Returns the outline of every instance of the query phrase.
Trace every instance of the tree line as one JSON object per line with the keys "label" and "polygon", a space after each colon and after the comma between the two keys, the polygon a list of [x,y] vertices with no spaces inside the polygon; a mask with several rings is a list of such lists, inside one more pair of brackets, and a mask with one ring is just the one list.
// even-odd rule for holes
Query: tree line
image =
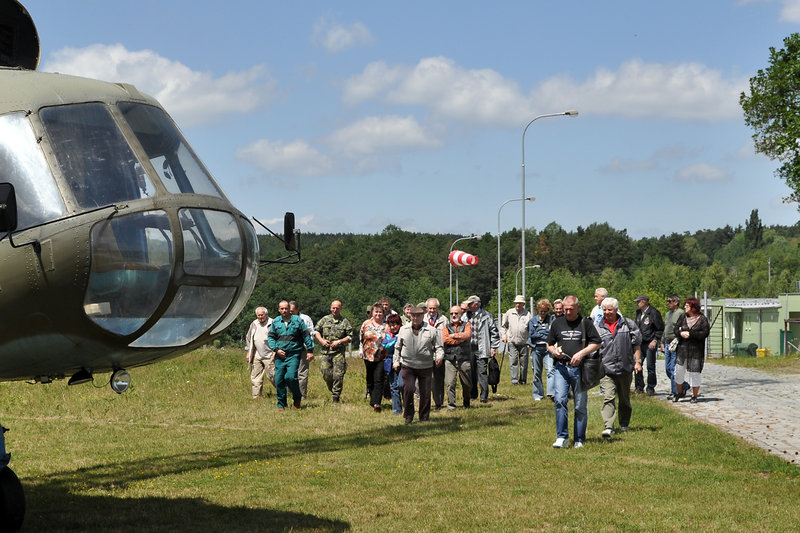
{"label": "tree line", "polygon": [[[606,223],[596,223],[568,232],[554,221],[539,231],[527,230],[526,266],[539,265],[526,271],[527,296],[552,299],[576,293],[587,313],[593,304],[593,290],[601,285],[620,301],[621,311],[631,317],[635,312],[634,297],[648,293],[654,306],[666,313],[666,297],[673,292],[683,297],[706,291],[709,296],[740,297],[774,297],[781,292],[796,292],[800,273],[800,225],[764,227],[755,209],[743,226],[708,229],[636,240]],[[405,302],[418,303],[435,296],[446,307],[449,301],[449,264],[446,257],[454,240],[464,235],[413,233],[389,224],[381,233],[372,235],[338,234],[302,234],[302,262],[294,265],[266,265],[260,269],[256,287],[244,311],[219,339],[220,344],[240,345],[257,306],[264,305],[274,318],[280,299],[297,299],[302,312],[316,320],[329,313],[330,301],[337,299],[343,302],[343,314],[356,326],[366,317],[366,307],[386,295],[399,312]],[[460,241],[456,247],[479,257],[477,266],[453,267],[455,280],[457,270],[460,300],[476,293],[490,312],[497,314],[497,236],[486,232],[479,240]],[[500,250],[503,312],[512,305],[520,264],[520,230],[501,233]],[[274,258],[282,255],[282,244],[275,239],[265,235],[259,237],[262,258]]]}

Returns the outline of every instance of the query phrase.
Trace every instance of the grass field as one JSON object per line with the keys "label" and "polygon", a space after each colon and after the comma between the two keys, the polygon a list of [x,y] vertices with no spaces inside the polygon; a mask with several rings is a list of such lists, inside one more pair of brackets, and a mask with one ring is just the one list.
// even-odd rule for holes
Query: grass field
{"label": "grass field", "polygon": [[735,357],[726,357],[717,359],[713,359],[713,362],[726,365],[753,368],[770,372],[795,373],[800,373],[800,354],[795,353],[790,355],[782,356],[754,357],[745,357],[741,356]]}
{"label": "grass field", "polygon": [[106,385],[67,387],[63,381],[48,385],[2,384],[0,421],[12,430],[6,434],[14,468],[25,486],[28,508],[25,531],[573,531],[797,531],[800,469],[716,429],[682,417],[665,401],[635,396],[632,430],[607,442],[601,440],[600,398],[590,393],[588,442],[584,449],[553,450],[554,414],[550,401],[532,402],[529,387],[510,387],[506,370],[498,392],[487,406],[453,413],[434,412],[429,423],[406,426],[389,409],[374,414],[363,399],[364,375],[362,362],[350,359],[342,405],[332,406],[316,365],[312,365],[308,402],[302,411],[277,412],[273,399],[251,400],[243,351],[205,349],[181,358],[132,371],[133,388],[119,397]]}

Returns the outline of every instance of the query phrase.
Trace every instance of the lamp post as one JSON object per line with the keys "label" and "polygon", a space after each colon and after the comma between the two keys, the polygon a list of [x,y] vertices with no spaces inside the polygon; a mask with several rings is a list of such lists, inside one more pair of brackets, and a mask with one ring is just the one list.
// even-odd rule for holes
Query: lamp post
{"label": "lamp post", "polygon": [[[521,198],[526,198],[525,183],[525,146],[524,142],[525,138],[525,134],[529,126],[538,119],[559,116],[578,116],[579,112],[576,110],[568,110],[563,112],[539,115],[532,119],[524,128],[522,136],[522,191]],[[525,215],[525,205],[523,202],[522,207],[522,226],[521,247],[522,261],[521,259],[522,269],[522,284],[523,290],[522,295],[525,296],[525,273],[524,269],[525,265],[525,236],[526,232]]]}
{"label": "lamp post", "polygon": [[[540,265],[536,264],[537,265],[533,265],[527,266],[523,268],[518,269],[515,276],[515,293],[519,294],[518,285],[517,287],[519,273],[525,269],[536,268],[540,268]],[[525,288],[523,286],[523,294]]]}
{"label": "lamp post", "polygon": [[448,253],[449,273],[450,280],[449,291],[450,302],[448,312],[450,307],[452,307],[452,272],[453,266],[451,262],[449,261],[450,253],[452,253],[454,245],[458,242],[462,240],[475,239],[480,240],[482,236],[473,234],[469,236],[456,239],[453,242]]}
{"label": "lamp post", "polygon": [[501,283],[500,242],[500,214],[503,207],[509,203],[515,201],[534,201],[536,197],[530,196],[523,198],[516,198],[505,201],[498,210],[497,244],[497,294],[498,316],[498,325],[502,319],[501,294]]}

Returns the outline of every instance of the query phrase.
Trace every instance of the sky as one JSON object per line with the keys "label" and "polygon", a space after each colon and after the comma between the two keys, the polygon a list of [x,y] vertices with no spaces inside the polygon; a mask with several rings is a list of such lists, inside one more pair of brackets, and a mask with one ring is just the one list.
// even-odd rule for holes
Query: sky
{"label": "sky", "polygon": [[[299,230],[318,233],[380,233],[389,223],[410,231],[471,235],[506,231],[522,226],[522,174],[524,145],[525,190],[526,227],[541,230],[553,220],[567,230],[605,222],[635,238],[745,224],[754,208],[765,225],[797,223],[797,205],[781,201],[791,191],[773,172],[780,164],[756,153],[738,101],[757,69],[768,67],[769,47],[781,48],[784,37],[800,30],[800,0],[674,0],[670,2],[614,1],[375,1],[138,0],[21,0],[36,23],[42,48],[39,69],[132,84],[161,101],[233,204],[245,214],[278,227],[285,211],[294,211]],[[579,116],[559,116],[534,118],[576,109]]]}

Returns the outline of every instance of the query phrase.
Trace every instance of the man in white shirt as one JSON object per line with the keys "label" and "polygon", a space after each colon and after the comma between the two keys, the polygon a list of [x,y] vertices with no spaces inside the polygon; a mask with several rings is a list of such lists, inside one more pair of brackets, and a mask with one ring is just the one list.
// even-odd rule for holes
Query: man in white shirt
{"label": "man in white shirt", "polygon": [[246,361],[251,364],[252,399],[257,399],[262,395],[264,378],[266,377],[275,387],[274,378],[275,369],[274,362],[274,353],[267,344],[267,337],[272,321],[265,307],[257,307],[256,312],[256,319],[250,325],[246,338]]}

